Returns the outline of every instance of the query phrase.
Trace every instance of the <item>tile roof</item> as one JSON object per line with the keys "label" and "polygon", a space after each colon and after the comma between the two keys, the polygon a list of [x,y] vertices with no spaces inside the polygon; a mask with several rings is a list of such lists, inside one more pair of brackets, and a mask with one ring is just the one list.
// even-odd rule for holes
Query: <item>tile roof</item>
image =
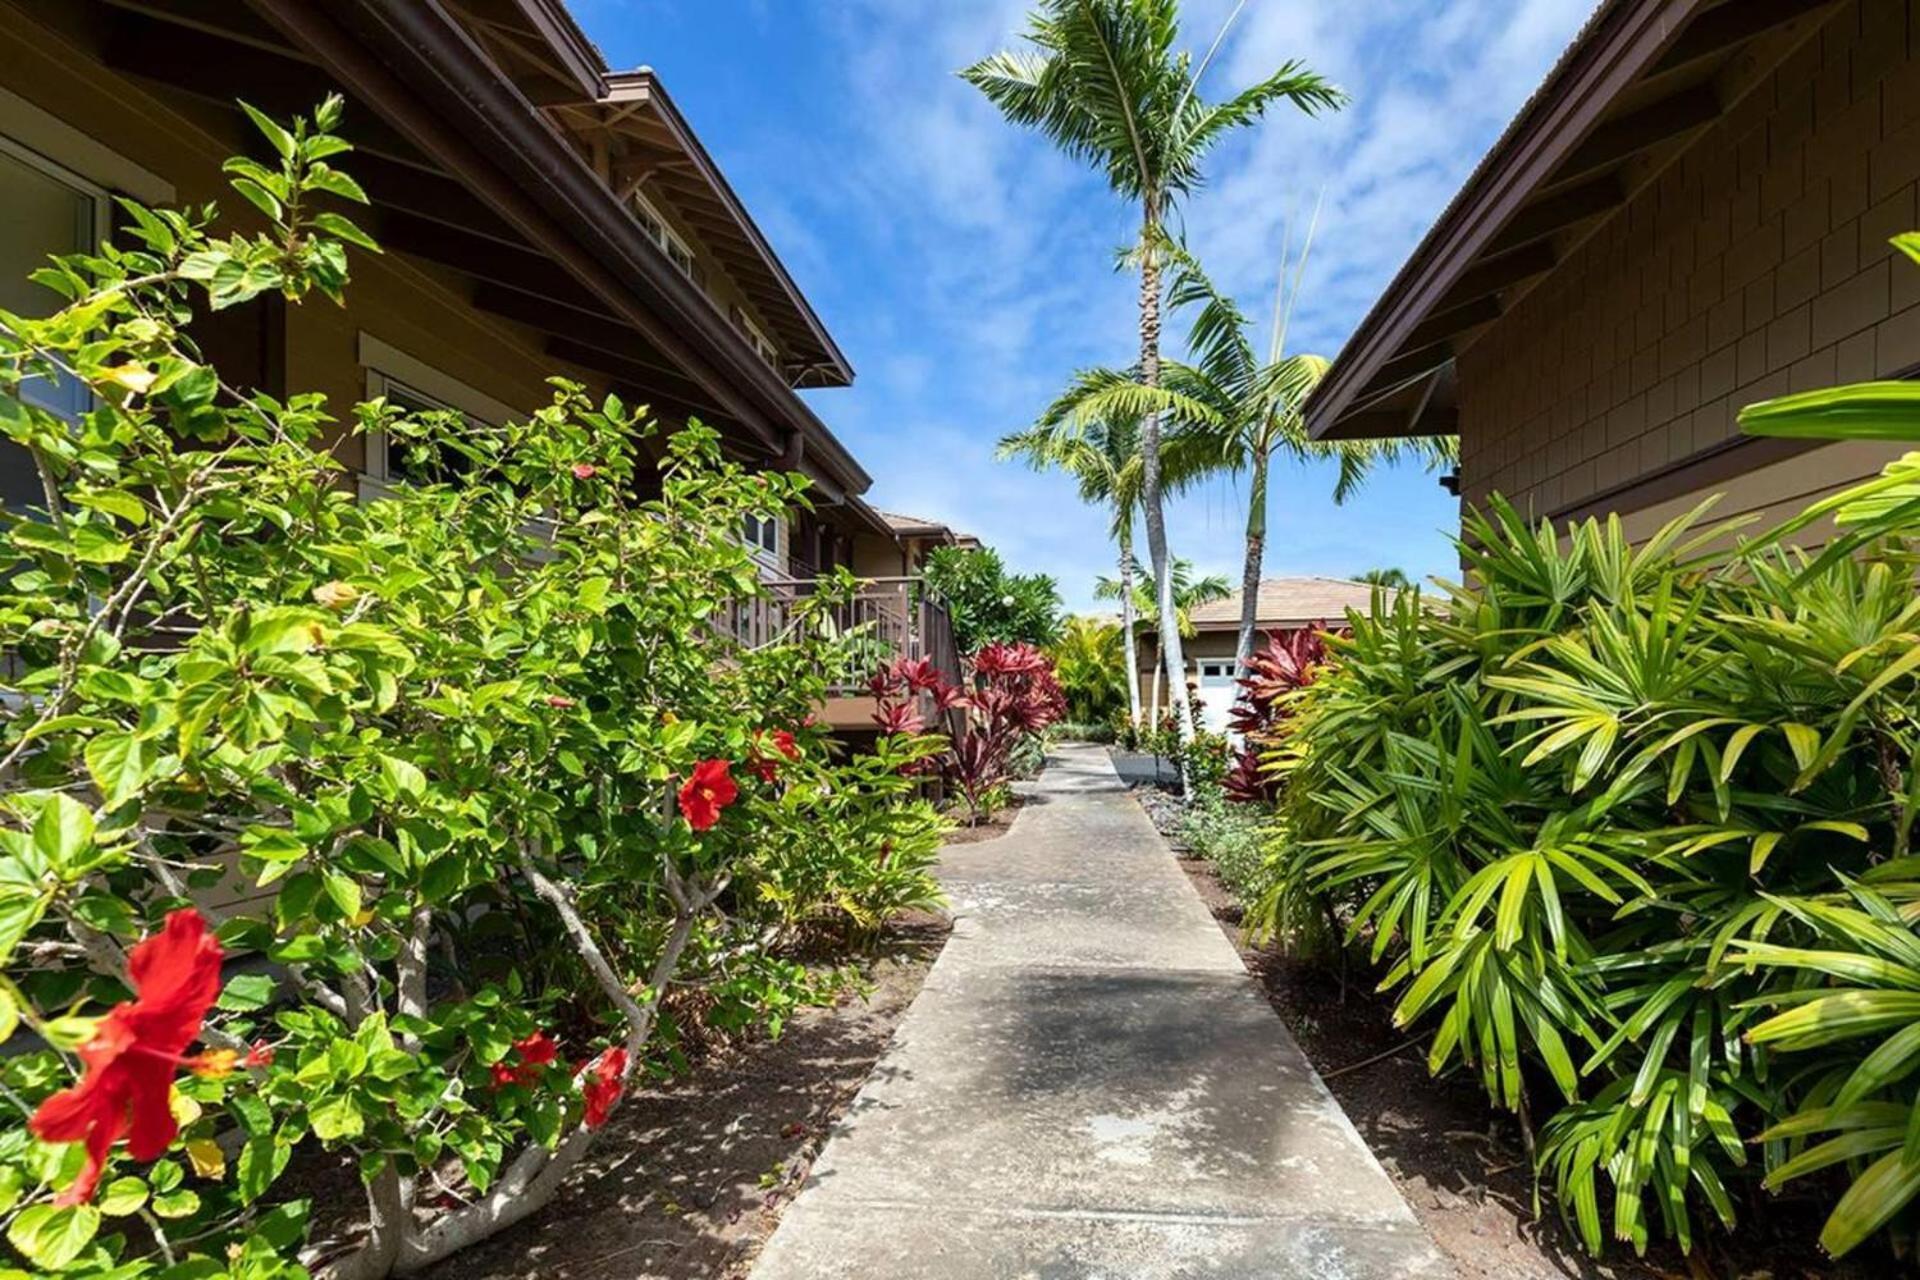
{"label": "tile roof", "polygon": [[[1256,621],[1262,627],[1285,624],[1302,625],[1318,622],[1335,622],[1344,619],[1348,607],[1366,611],[1374,588],[1369,584],[1328,577],[1286,577],[1261,580],[1257,596]],[[1239,625],[1243,594],[1237,590],[1225,598],[1195,608],[1189,613],[1195,630],[1233,629]]]}

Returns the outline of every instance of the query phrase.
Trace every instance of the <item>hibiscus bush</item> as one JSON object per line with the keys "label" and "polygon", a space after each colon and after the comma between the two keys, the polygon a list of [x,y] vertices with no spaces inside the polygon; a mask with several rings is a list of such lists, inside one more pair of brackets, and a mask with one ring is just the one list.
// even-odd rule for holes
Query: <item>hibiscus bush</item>
{"label": "hibiscus bush", "polygon": [[[543,1207],[588,1150],[638,1074],[667,1067],[691,1018],[773,1024],[830,982],[792,959],[788,944],[810,929],[851,937],[937,893],[926,871],[941,827],[909,776],[940,744],[910,732],[843,762],[809,717],[848,656],[825,613],[854,586],[844,575],[794,607],[775,641],[749,648],[725,624],[762,586],[736,531],[744,519],[807,505],[803,476],[744,472],[697,423],[657,440],[645,411],[563,382],[531,421],[497,425],[234,388],[200,357],[185,327],[200,311],[342,295],[351,251],[376,248],[342,210],[364,197],[343,169],[333,101],[288,126],[253,113],[274,162],[230,161],[233,186],[268,219],[265,233],[222,232],[214,210],[162,211],[125,203],[125,240],[37,274],[66,304],[44,320],[0,313],[0,426],[43,481],[39,509],[7,513],[0,557],[0,1035],[16,1041],[0,1064],[0,1209],[9,1246],[37,1273],[106,1277],[372,1277],[417,1271]],[[356,502],[328,442],[376,427],[444,483],[399,484],[382,501]],[[344,1161],[365,1186],[364,1207],[324,1218],[281,1188],[296,1161]],[[84,383],[93,407],[74,419],[42,407],[52,380]],[[641,468],[659,469],[661,497],[635,499]]]}

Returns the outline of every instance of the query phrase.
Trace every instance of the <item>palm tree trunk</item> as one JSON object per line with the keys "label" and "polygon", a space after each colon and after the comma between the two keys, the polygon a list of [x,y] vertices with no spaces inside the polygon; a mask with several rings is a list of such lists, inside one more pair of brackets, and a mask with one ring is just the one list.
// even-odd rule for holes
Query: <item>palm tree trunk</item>
{"label": "palm tree trunk", "polygon": [[[1183,646],[1179,632],[1168,550],[1161,487],[1160,414],[1152,411],[1145,416],[1142,426],[1142,502],[1150,559],[1154,575],[1159,645],[1167,678],[1169,707],[1175,714],[1178,738],[1183,747],[1191,746],[1194,730],[1185,679]],[[1160,387],[1161,269],[1158,247],[1157,200],[1150,194],[1143,226],[1140,296],[1141,382],[1148,388]],[[1186,771],[1183,764],[1181,780],[1184,788]]]}
{"label": "palm tree trunk", "polygon": [[1257,596],[1263,568],[1269,464],[1270,460],[1264,448],[1256,446],[1251,455],[1250,464],[1251,477],[1248,515],[1246,525],[1241,614],[1236,649],[1236,672],[1240,678],[1246,677],[1255,642],[1255,630],[1257,622]]}
{"label": "palm tree trunk", "polygon": [[1129,723],[1137,729],[1140,723],[1140,695],[1133,602],[1133,560],[1131,548],[1131,528],[1122,530],[1119,536],[1122,627],[1126,669]]}

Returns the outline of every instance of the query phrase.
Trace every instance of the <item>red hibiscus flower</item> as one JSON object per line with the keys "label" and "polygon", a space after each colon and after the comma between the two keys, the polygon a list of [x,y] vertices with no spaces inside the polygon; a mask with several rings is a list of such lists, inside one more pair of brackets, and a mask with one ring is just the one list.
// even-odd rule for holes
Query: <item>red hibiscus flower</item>
{"label": "red hibiscus flower", "polygon": [[678,793],[678,801],[681,812],[695,832],[708,830],[718,822],[722,811],[738,798],[738,787],[730,775],[731,761],[715,759],[701,761]]}
{"label": "red hibiscus flower", "polygon": [[523,1062],[532,1067],[546,1066],[556,1060],[558,1055],[558,1045],[544,1030],[538,1031],[518,1042],[513,1046],[520,1056]]}
{"label": "red hibiscus flower", "polygon": [[598,472],[593,465],[584,462],[574,464],[571,469],[572,473],[577,479],[584,480],[590,479]]}
{"label": "red hibiscus flower", "polygon": [[624,1047],[615,1047],[603,1052],[587,1066],[581,1088],[585,1103],[584,1122],[588,1128],[597,1128],[604,1123],[622,1094],[628,1055]]}
{"label": "red hibiscus flower", "polygon": [[542,1029],[513,1044],[512,1051],[520,1061],[516,1064],[503,1059],[490,1067],[491,1084],[497,1089],[515,1085],[529,1085],[539,1078],[542,1068],[556,1061],[558,1056],[558,1044]]}
{"label": "red hibiscus flower", "polygon": [[570,709],[576,705],[576,700],[562,695],[548,695],[545,699],[546,705],[558,709]]}
{"label": "red hibiscus flower", "polygon": [[133,1159],[150,1162],[163,1154],[179,1132],[169,1105],[170,1086],[185,1049],[198,1036],[205,1013],[219,995],[222,950],[197,911],[185,907],[168,915],[162,930],[137,944],[129,955],[129,978],[136,998],[113,1007],[79,1055],[86,1068],[80,1083],[46,1098],[29,1122],[33,1134],[48,1142],[85,1141],[88,1160],[79,1175],[55,1203],[69,1206],[91,1200],[114,1142],[125,1136]]}
{"label": "red hibiscus flower", "polygon": [[793,733],[786,730],[775,730],[771,734],[757,735],[750,750],[749,765],[762,782],[770,784],[776,780],[779,767],[779,758],[763,753],[763,748],[771,741],[773,750],[790,762],[800,760],[801,753]]}

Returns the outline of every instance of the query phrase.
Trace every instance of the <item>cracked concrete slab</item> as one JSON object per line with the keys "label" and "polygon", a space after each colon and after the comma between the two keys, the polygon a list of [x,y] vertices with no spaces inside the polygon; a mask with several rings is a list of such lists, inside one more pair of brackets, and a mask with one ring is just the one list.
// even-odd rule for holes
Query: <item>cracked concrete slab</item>
{"label": "cracked concrete slab", "polygon": [[1311,1277],[1315,1280],[1446,1279],[1450,1270],[1250,978],[1138,805],[1125,794],[1103,750],[1073,747],[1057,754],[1011,832],[997,841],[951,849],[941,871],[954,904],[957,927],[883,1059],[830,1140],[753,1272],[755,1280],[869,1276],[915,1280]]}

